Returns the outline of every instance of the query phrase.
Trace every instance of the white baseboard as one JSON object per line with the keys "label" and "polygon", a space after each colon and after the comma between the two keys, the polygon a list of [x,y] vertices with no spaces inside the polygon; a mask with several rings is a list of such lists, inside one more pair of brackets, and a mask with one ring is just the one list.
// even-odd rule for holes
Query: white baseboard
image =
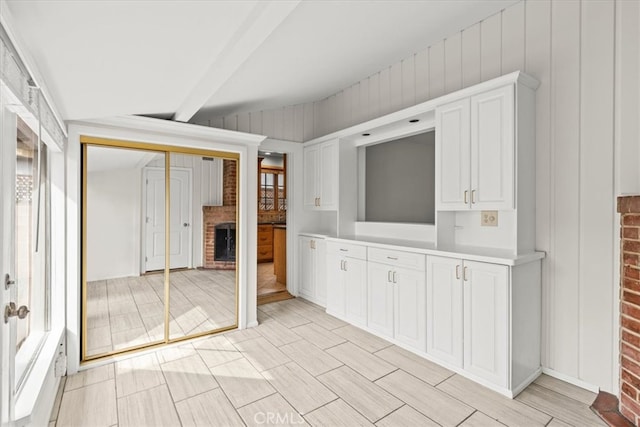
{"label": "white baseboard", "polygon": [[568,375],[561,373],[550,368],[543,367],[542,373],[555,378],[595,393],[599,393],[600,390],[598,386],[583,381]]}

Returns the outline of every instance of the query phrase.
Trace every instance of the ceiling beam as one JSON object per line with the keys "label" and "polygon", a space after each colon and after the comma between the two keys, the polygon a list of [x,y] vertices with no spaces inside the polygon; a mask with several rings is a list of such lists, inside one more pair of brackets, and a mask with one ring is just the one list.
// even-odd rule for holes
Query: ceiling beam
{"label": "ceiling beam", "polygon": [[177,110],[173,118],[175,121],[186,122],[192,118],[196,113],[229,79],[251,55],[299,4],[300,0],[294,1],[258,1],[245,20],[238,28],[219,55],[214,59],[202,78],[193,88]]}

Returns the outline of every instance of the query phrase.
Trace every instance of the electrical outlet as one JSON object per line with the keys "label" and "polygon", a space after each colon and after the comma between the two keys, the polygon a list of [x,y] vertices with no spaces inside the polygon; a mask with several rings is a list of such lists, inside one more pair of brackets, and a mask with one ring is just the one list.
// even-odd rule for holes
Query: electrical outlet
{"label": "electrical outlet", "polygon": [[498,211],[481,211],[481,226],[497,226],[498,224]]}

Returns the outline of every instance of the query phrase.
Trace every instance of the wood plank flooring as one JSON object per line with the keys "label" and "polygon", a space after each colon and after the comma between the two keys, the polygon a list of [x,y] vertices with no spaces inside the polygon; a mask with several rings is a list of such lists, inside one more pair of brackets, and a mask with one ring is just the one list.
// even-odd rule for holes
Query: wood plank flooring
{"label": "wood plank flooring", "polygon": [[61,388],[61,405],[53,410],[50,426],[113,426],[200,425],[215,426],[290,425],[463,426],[601,426],[606,425],[588,408],[596,394],[544,375],[513,400],[502,396],[426,360],[328,315],[319,307],[299,298],[259,306],[260,325],[252,329],[231,331],[86,370],[68,378]]}

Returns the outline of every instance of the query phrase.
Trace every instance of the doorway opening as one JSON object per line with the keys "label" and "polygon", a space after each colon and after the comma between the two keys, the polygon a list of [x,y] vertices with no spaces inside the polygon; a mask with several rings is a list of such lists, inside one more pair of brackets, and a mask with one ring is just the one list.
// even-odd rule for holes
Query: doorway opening
{"label": "doorway opening", "polygon": [[257,285],[258,305],[281,300],[292,298],[287,289],[286,265],[287,201],[286,175],[287,171],[287,155],[282,153],[259,151],[258,156],[258,238],[257,256],[258,262]]}

